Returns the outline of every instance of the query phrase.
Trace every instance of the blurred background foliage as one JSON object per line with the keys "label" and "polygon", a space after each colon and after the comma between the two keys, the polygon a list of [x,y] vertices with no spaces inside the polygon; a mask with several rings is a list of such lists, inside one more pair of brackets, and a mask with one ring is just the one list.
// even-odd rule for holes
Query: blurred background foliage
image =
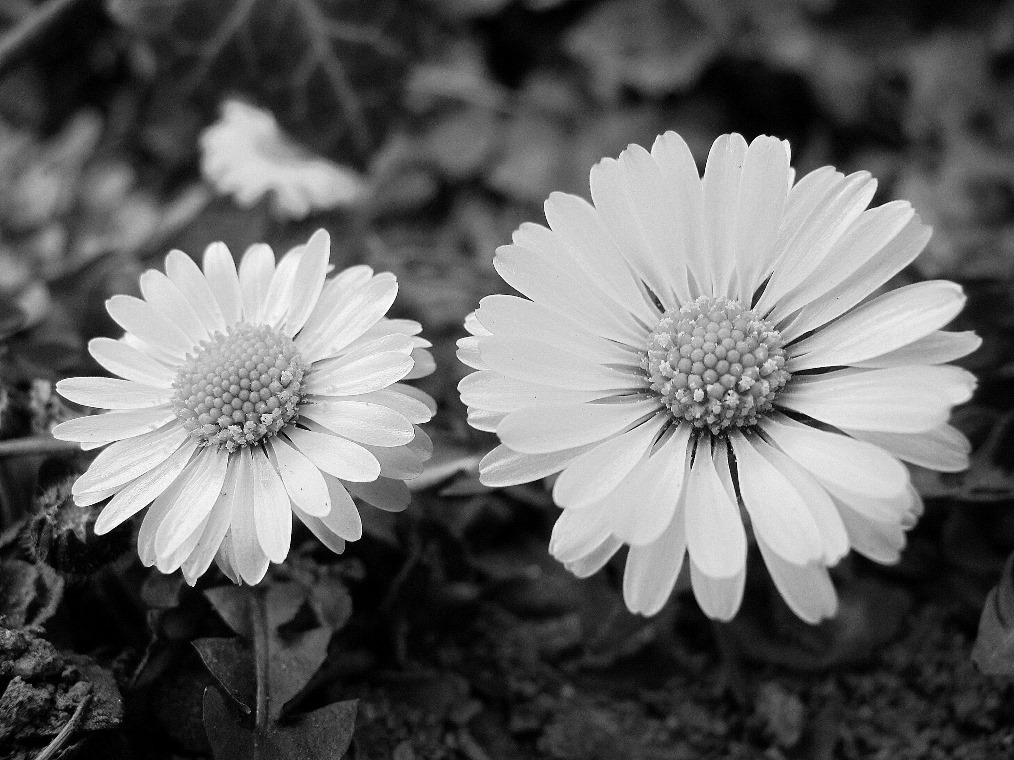
{"label": "blurred background foliage", "polygon": [[[1004,562],[1014,542],[1014,3],[977,0],[258,0],[0,0],[0,624],[0,753],[32,758],[46,745],[109,757],[236,756],[258,741],[264,757],[334,756],[352,743],[355,758],[722,758],[1001,757],[1013,753],[1014,577]],[[980,392],[955,417],[976,447],[971,470],[961,475],[913,474],[928,507],[899,566],[884,568],[850,557],[835,571],[842,602],[839,617],[815,629],[796,621],[753,567],[744,612],[730,625],[712,627],[683,593],[652,621],[625,613],[615,567],[579,582],[548,558],[545,546],[556,509],[539,483],[492,493],[477,484],[475,465],[494,438],[469,430],[455,387],[465,370],[453,358],[463,319],[482,296],[505,289],[491,267],[492,253],[522,221],[539,221],[542,201],[554,189],[586,195],[591,164],[669,129],[682,133],[701,163],[715,136],[729,130],[789,138],[800,173],[830,163],[845,171],[868,169],[881,181],[876,202],[907,198],[936,231],[926,251],[894,284],[941,277],[962,282],[971,297],[956,329],[976,329],[986,342],[965,364],[980,375]],[[114,293],[137,293],[137,276],[175,246],[197,256],[210,241],[223,240],[237,253],[262,240],[283,251],[322,225],[332,233],[335,266],[366,263],[399,276],[397,315],[420,320],[434,345],[439,371],[421,383],[439,402],[435,455],[405,516],[364,510],[368,536],[336,559],[300,533],[291,560],[271,572],[263,598],[229,599],[209,576],[196,592],[138,567],[132,551],[99,542],[61,484],[80,461],[45,435],[69,411],[52,395],[51,382],[69,374],[99,372],[83,350],[88,338],[115,331],[102,305]],[[201,179],[198,137],[231,96],[268,108],[296,142],[363,175],[370,192],[355,206],[285,222],[267,200],[241,209]],[[266,646],[297,664],[262,676],[273,691],[293,698],[254,731],[242,710],[254,677],[250,663]],[[261,644],[247,642],[237,608],[267,604],[273,628]],[[314,730],[317,711],[342,731]]]}

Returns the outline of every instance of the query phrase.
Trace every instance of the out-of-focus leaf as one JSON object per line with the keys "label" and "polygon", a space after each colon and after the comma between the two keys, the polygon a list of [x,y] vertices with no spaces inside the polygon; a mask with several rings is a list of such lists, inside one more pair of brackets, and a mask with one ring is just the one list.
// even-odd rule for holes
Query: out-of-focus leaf
{"label": "out-of-focus leaf", "polygon": [[406,4],[392,0],[144,0],[106,0],[107,10],[120,24],[152,43],[162,75],[179,79],[184,89],[202,94],[215,104],[227,93],[243,92],[270,109],[297,138],[323,153],[333,149],[362,158],[379,143],[388,125],[408,59],[405,43],[417,19]]}
{"label": "out-of-focus leaf", "polygon": [[649,96],[660,96],[684,89],[696,82],[706,66],[713,60],[719,49],[719,42],[709,28],[679,0],[610,0],[593,9],[578,26],[569,33],[565,42],[568,52],[590,69],[593,87],[606,100],[615,100],[625,86]]}
{"label": "out-of-focus leaf", "polygon": [[985,673],[993,675],[1014,675],[1014,554],[1011,554],[1006,563],[999,584],[988,594],[980,620],[978,635],[971,656],[976,665]]}
{"label": "out-of-focus leaf", "polygon": [[344,755],[352,740],[358,701],[352,700],[334,703],[302,716],[292,724],[246,727],[242,718],[217,690],[209,687],[204,694],[204,723],[216,760],[336,760]]}

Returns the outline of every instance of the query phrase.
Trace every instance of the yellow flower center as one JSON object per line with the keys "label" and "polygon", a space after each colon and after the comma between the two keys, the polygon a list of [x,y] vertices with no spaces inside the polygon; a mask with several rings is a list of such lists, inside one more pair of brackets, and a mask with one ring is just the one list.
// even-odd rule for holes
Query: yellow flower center
{"label": "yellow flower center", "polygon": [[675,418],[685,420],[698,428],[706,428],[716,435],[732,427],[750,427],[772,408],[774,399],[791,377],[784,368],[785,358],[781,337],[771,324],[737,302],[726,298],[702,296],[693,303],[665,312],[657,326],[651,331],[641,363],[651,382],[651,386],[660,396]]}
{"label": "yellow flower center", "polygon": [[172,405],[178,417],[193,437],[205,446],[216,446],[232,452],[243,446],[253,445],[276,433],[297,414],[303,393],[303,378],[308,366],[299,355],[293,340],[269,326],[238,323],[202,342],[179,369],[173,383]]}

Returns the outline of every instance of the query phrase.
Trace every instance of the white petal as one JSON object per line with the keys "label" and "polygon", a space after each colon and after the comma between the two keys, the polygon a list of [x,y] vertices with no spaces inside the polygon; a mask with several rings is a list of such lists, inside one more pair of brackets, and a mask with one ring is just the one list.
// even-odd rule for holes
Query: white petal
{"label": "white petal", "polygon": [[193,347],[209,337],[208,331],[186,297],[174,283],[164,274],[155,270],[148,270],[141,275],[139,282],[142,294],[147,302],[159,313],[184,332]]}
{"label": "white petal", "polygon": [[269,448],[275,458],[275,462],[285,488],[291,501],[307,513],[314,516],[322,516],[330,511],[331,505],[326,482],[319,469],[302,454],[286,442],[284,438],[276,436],[268,442]]}
{"label": "white petal", "polygon": [[681,426],[666,435],[649,457],[642,459],[604,501],[610,516],[608,521],[610,529],[616,536],[632,546],[640,546],[655,541],[671,522],[679,501],[689,469],[689,446],[690,431],[688,426]]}
{"label": "white petal", "polygon": [[708,436],[702,436],[698,441],[697,450],[687,479],[684,516],[687,547],[693,562],[707,576],[713,578],[731,578],[740,573],[745,565],[747,544],[745,531],[738,505],[726,490],[717,473],[714,456],[727,456],[725,445],[719,445],[713,455]]}
{"label": "white petal", "polygon": [[291,306],[293,295],[293,285],[299,264],[306,246],[300,245],[292,249],[284,255],[278,263],[272,275],[271,281],[267,292],[263,318],[267,324],[280,325],[283,321]]}
{"label": "white petal", "polygon": [[411,380],[429,376],[436,371],[436,365],[435,360],[431,352],[424,348],[414,348],[411,354],[413,362],[413,367],[409,373],[405,376],[404,380]]}
{"label": "white petal", "polygon": [[587,578],[600,570],[615,554],[623,544],[620,540],[614,537],[608,537],[595,549],[587,555],[566,564],[565,568],[579,578]]}
{"label": "white petal", "polygon": [[376,480],[369,482],[343,482],[344,486],[352,495],[365,501],[378,509],[391,512],[400,512],[407,508],[411,501],[411,492],[405,482],[399,479],[380,477]]}
{"label": "white petal", "polygon": [[772,579],[786,603],[797,616],[806,622],[814,625],[827,618],[834,616],[837,611],[837,596],[826,567],[819,564],[811,564],[801,565],[788,562],[766,544],[762,539],[758,538],[758,545]]}
{"label": "white petal", "polygon": [[411,356],[398,352],[383,352],[369,355],[349,361],[331,365],[325,370],[308,374],[307,391],[311,394],[331,396],[351,396],[381,390],[404,378],[412,368],[413,362]]}
{"label": "white petal", "polygon": [[97,535],[105,534],[150,504],[173,483],[188,464],[197,447],[196,442],[189,442],[183,446],[161,463],[131,482],[119,491],[102,510],[95,523],[94,530]]}
{"label": "white petal", "polygon": [[628,552],[623,579],[623,592],[625,603],[632,613],[650,616],[660,611],[671,594],[682,567],[686,553],[683,512],[678,508],[665,531],[652,543],[642,546],[632,546]]}
{"label": "white petal", "polygon": [[327,478],[328,485],[332,502],[332,509],[329,514],[321,518],[324,525],[334,533],[347,541],[355,541],[362,537],[362,521],[357,507],[348,492],[342,484],[333,478]]}
{"label": "white petal", "polygon": [[479,465],[480,481],[488,487],[499,488],[525,483],[545,477],[561,470],[590,448],[593,444],[575,448],[537,455],[518,453],[503,445],[498,446],[484,456]]}
{"label": "white petal", "polygon": [[427,456],[410,446],[390,447],[384,447],[364,446],[379,461],[381,474],[386,477],[407,480],[413,479],[420,476],[423,471],[423,464]]}
{"label": "white petal", "polygon": [[607,511],[594,509],[587,510],[563,510],[553,527],[549,548],[550,552],[557,560],[566,565],[579,560],[595,551],[610,535],[606,522]]}
{"label": "white petal", "polygon": [[227,326],[219,304],[207,280],[195,262],[186,254],[178,250],[173,250],[166,256],[165,267],[166,273],[188,300],[209,333],[224,330]]}
{"label": "white petal", "polygon": [[756,307],[760,313],[766,313],[782,298],[816,272],[835,244],[862,213],[874,195],[877,182],[866,172],[857,172],[844,178],[827,191],[801,225],[787,238],[781,238],[776,245],[783,250],[775,265],[773,275]]}
{"label": "white petal", "polygon": [[53,436],[60,440],[98,442],[112,442],[153,432],[177,417],[170,407],[154,407],[146,409],[112,412],[75,418],[59,424],[52,430]]}
{"label": "white petal", "polygon": [[969,466],[970,443],[962,433],[950,425],[944,425],[937,428],[917,434],[908,434],[879,431],[868,431],[844,429],[849,434],[885,450],[894,456],[922,467],[943,472],[956,472],[964,470]]}
{"label": "white petal", "polygon": [[285,429],[285,434],[294,445],[315,465],[321,470],[338,478],[354,481],[368,481],[376,479],[380,474],[380,464],[375,456],[362,446],[337,436],[297,428],[290,426]]}
{"label": "white petal", "polygon": [[852,509],[839,501],[838,507],[847,530],[850,542],[855,551],[872,560],[884,564],[892,564],[899,561],[901,552],[906,544],[905,532],[899,521],[875,520]]}
{"label": "white petal", "polygon": [[468,337],[459,339],[456,344],[457,348],[456,355],[459,361],[468,367],[477,370],[484,370],[489,369],[481,358],[479,350],[479,337]]}
{"label": "white petal", "polygon": [[[621,154],[620,160],[607,158],[592,167],[590,174],[591,194],[596,210],[636,273],[663,303],[672,301],[672,282],[664,258],[657,257],[639,222],[637,204],[641,199],[632,197],[631,186],[642,178],[651,183],[652,174],[658,171],[652,161],[650,167],[653,172],[642,176],[632,164],[631,156],[632,146]],[[647,153],[641,148],[636,148],[637,153]],[[656,177],[659,187],[662,178]]]}
{"label": "white petal", "polygon": [[488,412],[476,409],[469,409],[467,415],[467,421],[470,426],[477,430],[494,433],[506,415],[504,413]]}
{"label": "white petal", "polygon": [[382,446],[394,446],[403,445],[411,441],[415,435],[412,423],[399,413],[385,406],[377,404],[363,403],[357,400],[306,403],[300,407],[300,414],[314,421],[338,435],[360,443]]}
{"label": "white petal", "polygon": [[509,295],[492,295],[482,299],[475,315],[482,325],[498,337],[524,341],[529,340],[544,343],[569,354],[577,354],[595,363],[638,363],[639,356],[629,348],[597,336],[572,321],[535,302]]}
{"label": "white petal", "polygon": [[789,325],[779,328],[784,341],[791,341],[844,313],[866,298],[915,259],[925,246],[931,235],[931,230],[916,214],[901,232],[871,258],[843,281],[807,305]]}
{"label": "white petal", "polygon": [[293,277],[291,288],[291,304],[286,317],[282,332],[293,337],[304,325],[317,304],[323,288],[330,256],[330,238],[327,232],[321,229],[312,235],[305,247]]}
{"label": "white petal", "polygon": [[702,181],[704,196],[705,226],[710,254],[712,295],[721,296],[733,295],[732,284],[736,262],[736,228],[738,223],[740,182],[748,149],[746,142],[740,134],[721,135],[711,146]]}
{"label": "white petal", "polygon": [[824,431],[795,421],[783,415],[773,415],[761,421],[761,428],[772,441],[793,460],[810,472],[821,482],[834,484],[851,492],[878,498],[899,495],[907,489],[909,478],[906,468],[895,458],[876,446],[840,434]]}
{"label": "white petal", "polygon": [[812,377],[801,376],[793,379],[776,401],[779,406],[792,409],[839,428],[878,430],[907,433],[924,432],[944,424],[949,416],[951,406],[968,400],[975,386],[975,377],[963,369],[947,365],[937,365],[865,370],[843,370]]}
{"label": "white petal", "polygon": [[339,554],[344,551],[346,544],[345,540],[332,531],[326,526],[321,518],[312,516],[305,513],[294,506],[293,512],[321,542],[334,553]]}
{"label": "white petal", "polygon": [[746,153],[739,187],[738,208],[733,245],[735,256],[735,280],[739,286],[732,294],[744,303],[750,303],[754,293],[761,283],[761,274],[766,274],[774,259],[776,243],[787,199],[790,182],[789,149],[787,142],[766,136],[759,136],[751,142]]}
{"label": "white petal", "polygon": [[592,286],[583,283],[573,270],[562,268],[549,259],[519,245],[499,246],[494,257],[494,268],[506,282],[533,301],[585,324],[597,335],[637,347],[644,339],[645,329],[634,317]]}
{"label": "white petal", "polygon": [[359,276],[343,279],[342,285],[335,287],[334,283],[339,281],[337,276],[325,289],[314,310],[310,315],[298,340],[307,357],[325,357],[352,345],[371,333],[380,338],[388,331],[377,333],[376,329],[395,300],[398,290],[397,280],[393,274],[383,273],[374,277],[370,269],[370,277],[361,282]]}
{"label": "white petal", "polygon": [[[674,289],[678,292],[682,286],[679,278],[687,278],[687,272],[698,285],[710,284],[710,262],[707,256],[707,245],[704,229],[704,210],[703,191],[696,163],[690,150],[683,138],[674,132],[670,131],[656,138],[650,153],[659,167],[663,190],[663,196],[670,210],[669,216],[675,224],[675,233],[670,243],[670,253],[666,260],[675,282]],[[691,295],[700,294],[692,290]]]}
{"label": "white petal", "polygon": [[648,304],[639,281],[595,208],[582,198],[570,194],[553,192],[545,203],[545,214],[559,246],[564,247],[569,255],[602,291],[643,319],[651,320],[654,315],[653,310]]}
{"label": "white petal", "polygon": [[752,442],[737,430],[730,438],[738,469],[738,479],[741,495],[757,536],[787,561],[803,564],[820,559],[823,555],[823,540],[815,519],[797,491],[782,472],[759,453],[755,447],[770,445],[762,441]]}
{"label": "white petal", "polygon": [[122,341],[102,337],[93,339],[88,344],[89,352],[102,367],[125,379],[156,387],[169,387],[175,376],[175,371]]}
{"label": "white petal", "polygon": [[865,210],[835,244],[820,268],[819,274],[808,278],[778,302],[769,318],[777,323],[798,309],[810,303],[837,286],[870,260],[896,237],[914,217],[912,205],[905,201],[894,201],[878,207]]}
{"label": "white petal", "polygon": [[262,322],[266,303],[268,289],[274,272],[275,264],[274,255],[271,248],[264,244],[255,244],[248,249],[240,262],[239,275],[242,298],[244,320],[255,324]]}
{"label": "white petal", "polygon": [[173,506],[158,530],[155,539],[155,552],[158,557],[163,557],[175,551],[188,539],[207,517],[218,498],[225,480],[229,459],[229,454],[204,448],[179,477],[184,482]]}
{"label": "white petal", "polygon": [[255,510],[256,488],[252,457],[250,447],[242,447],[238,453],[238,460],[233,464],[241,468],[236,479],[239,489],[234,505],[233,520],[230,533],[231,537],[231,560],[233,566],[244,582],[253,585],[259,583],[267,571],[270,561],[264,552],[257,536],[255,521]]}
{"label": "white petal", "polygon": [[126,331],[150,346],[169,353],[174,358],[181,359],[194,348],[194,344],[183,331],[146,301],[128,295],[115,295],[106,301],[106,308],[111,317]]}
{"label": "white petal", "polygon": [[885,294],[863,305],[789,348],[788,369],[793,372],[820,367],[851,365],[893,351],[924,337],[951,321],[963,307],[966,299],[960,286],[949,281],[928,281],[900,288]]}
{"label": "white petal", "polygon": [[289,496],[281,478],[268,458],[262,451],[258,450],[253,453],[252,460],[254,476],[254,522],[257,538],[264,553],[270,561],[277,563],[283,562],[288,554],[291,539],[292,519]]}
{"label": "white petal", "polygon": [[633,425],[642,423],[659,412],[660,405],[656,398],[631,402],[574,404],[551,407],[523,409],[507,414],[497,429],[503,443],[515,451],[533,454],[547,453],[600,441],[622,432]]}
{"label": "white petal", "polygon": [[[189,480],[189,473],[177,478],[158,496],[145,513],[138,534],[137,542],[138,554],[144,566],[149,567],[156,563],[157,555],[155,548],[155,541],[158,531],[175,505],[178,497]],[[195,461],[191,461],[188,467],[192,468],[198,465]]]}
{"label": "white petal", "polygon": [[238,478],[240,474],[239,468],[233,462],[228,469],[222,492],[212,509],[204,527],[200,542],[182,566],[184,577],[192,587],[198,578],[204,574],[219,551],[232,522],[236,495],[239,490]]}
{"label": "white petal", "polygon": [[76,494],[122,486],[163,462],[179,448],[189,436],[181,424],[171,423],[160,430],[111,444],[94,459],[86,472],[72,485],[72,492]]}
{"label": "white petal", "polygon": [[459,381],[458,388],[462,402],[469,406],[489,411],[508,412],[527,407],[552,406],[569,403],[582,403],[602,398],[607,392],[591,391],[577,392],[572,389],[538,384],[506,377],[495,371],[485,370],[471,373]]}
{"label": "white petal", "polygon": [[479,349],[483,363],[489,368],[509,377],[528,382],[546,384],[581,391],[601,391],[644,387],[648,384],[643,372],[632,359],[628,366],[621,369],[614,368],[565,350],[532,340],[494,336],[481,339]]}
{"label": "white petal", "polygon": [[[238,273],[231,253],[225,243],[217,242],[208,246],[205,251],[203,261],[203,272],[217,300],[226,324],[232,324],[243,320],[243,297]],[[209,558],[205,567],[211,563]]]}
{"label": "white petal", "polygon": [[161,388],[115,378],[89,377],[76,377],[62,380],[57,383],[56,390],[68,400],[86,406],[110,409],[137,409],[168,404],[173,394],[172,388]]}
{"label": "white petal", "polygon": [[884,368],[918,364],[934,365],[950,362],[976,351],[982,345],[982,339],[972,331],[956,332],[935,331],[922,338],[900,348],[864,361],[855,362],[854,366],[869,368]]}
{"label": "white petal", "polygon": [[646,460],[665,419],[656,419],[599,444],[570,463],[559,476],[553,488],[554,501],[562,508],[576,508],[587,507],[607,497],[631,472],[640,461]]}
{"label": "white petal", "polygon": [[429,421],[436,412],[436,403],[427,393],[413,387],[398,383],[381,390],[354,396],[349,400],[380,404],[397,412],[414,424],[421,424]]}
{"label": "white petal", "polygon": [[691,582],[695,597],[703,612],[710,618],[722,621],[727,621],[733,619],[741,604],[744,591],[746,570],[745,566],[735,575],[729,578],[715,578],[708,576],[701,571],[691,557],[690,566]]}
{"label": "white petal", "polygon": [[774,446],[764,446],[757,450],[783,473],[794,488],[800,495],[812,514],[818,526],[823,540],[824,554],[822,560],[823,564],[830,566],[835,564],[849,552],[849,539],[837,508],[832,498],[819,482],[793,459]]}

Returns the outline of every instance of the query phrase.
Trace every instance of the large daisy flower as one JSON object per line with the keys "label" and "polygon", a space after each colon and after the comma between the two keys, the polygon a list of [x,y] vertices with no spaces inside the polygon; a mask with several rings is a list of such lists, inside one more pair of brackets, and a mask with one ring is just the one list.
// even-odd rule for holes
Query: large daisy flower
{"label": "large daisy flower", "polygon": [[284,134],[272,113],[237,100],[223,103],[221,118],[201,134],[200,140],[202,172],[219,192],[233,196],[237,204],[244,208],[251,207],[266,195],[271,195],[274,213],[281,218],[302,219],[312,212],[353,205],[368,193],[367,183],[358,173],[312,153]]}
{"label": "large daisy flower", "polygon": [[494,266],[507,283],[527,297],[489,295],[465,324],[472,336],[460,341],[460,359],[475,370],[458,385],[473,427],[497,433],[502,443],[480,463],[481,480],[491,486],[509,486],[559,473],[552,494],[563,511],[554,528],[550,551],[580,577],[593,573],[627,544],[623,594],[632,612],[657,613],[670,594],[688,553],[691,587],[705,613],[720,620],[733,617],[742,600],[748,544],[747,522],[776,587],[796,614],[812,623],[835,613],[838,600],[827,570],[852,549],[879,562],[895,562],[922,507],[902,460],[945,472],[967,467],[968,442],[947,421],[951,407],[968,399],[975,385],[972,374],[944,363],[974,351],[980,341],[973,333],[940,331],[960,311],[965,299],[959,286],[947,281],[922,282],[869,298],[919,254],[931,233],[906,202],[867,209],[877,184],[865,171],[846,176],[827,166],[794,181],[787,143],[765,136],[748,143],[738,134],[720,136],[710,151],[703,179],[685,142],[671,131],[656,140],[650,152],[632,144],[617,160],[605,159],[591,170],[592,205],[573,195],[554,193],[544,205],[550,228],[524,223],[495,255]]}
{"label": "large daisy flower", "polygon": [[236,582],[258,583],[271,562],[282,562],[289,551],[293,513],[327,546],[337,552],[362,535],[362,523],[353,496],[388,512],[403,510],[410,500],[405,480],[419,475],[432,446],[419,426],[436,411],[431,398],[401,381],[430,373],[434,365],[417,322],[385,317],[399,289],[394,275],[355,265],[326,280],[330,243],[323,229],[276,262],[268,245],[251,246],[237,269],[226,245],[216,242],[205,251],[202,271],[187,254],[173,250],[166,258],[165,273],[150,269],[139,278],[143,299],[119,294],[106,302],[109,314],[126,332],[121,339],[97,338],[88,343],[92,357],[118,378],[84,377],[61,380],[56,389],[69,401],[112,411],[67,421],[54,428],[54,436],[92,448],[106,446],[71,489],[78,505],[92,505],[109,498],[95,524],[96,533],[103,534],[147,507],[137,544],[142,561],[168,573],[180,568],[192,584],[214,561]]}

